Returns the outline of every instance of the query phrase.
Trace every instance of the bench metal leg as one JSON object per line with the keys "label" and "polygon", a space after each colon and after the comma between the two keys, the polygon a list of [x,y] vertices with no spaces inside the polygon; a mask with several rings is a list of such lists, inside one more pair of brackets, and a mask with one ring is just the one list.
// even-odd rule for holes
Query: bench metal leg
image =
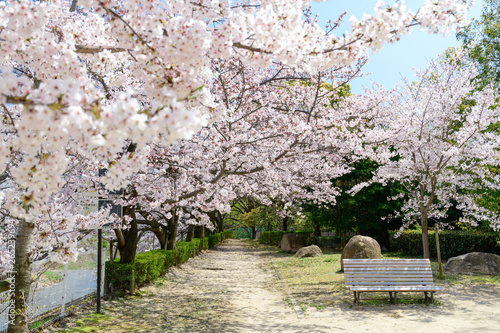
{"label": "bench metal leg", "polygon": [[428,296],[428,292],[424,292],[425,296],[425,303],[428,303],[430,299],[430,304],[433,304],[433,296],[434,292],[431,291],[430,293],[430,297]]}
{"label": "bench metal leg", "polygon": [[360,294],[360,292],[353,291],[354,295],[354,304],[359,306]]}
{"label": "bench metal leg", "polygon": [[397,292],[394,292],[394,294],[393,301],[395,305],[397,302]]}

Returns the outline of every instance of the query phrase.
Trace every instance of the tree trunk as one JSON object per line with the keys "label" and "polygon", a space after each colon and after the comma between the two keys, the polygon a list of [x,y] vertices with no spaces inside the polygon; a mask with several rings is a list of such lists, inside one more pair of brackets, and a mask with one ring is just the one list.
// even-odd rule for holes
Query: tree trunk
{"label": "tree trunk", "polygon": [[194,225],[190,225],[189,224],[187,233],[186,237],[186,241],[188,242],[192,240],[194,236],[195,225],[194,227]]}
{"label": "tree trunk", "polygon": [[195,229],[194,234],[195,238],[199,238],[201,239],[205,237],[205,228],[202,226],[195,226]]}
{"label": "tree trunk", "polygon": [[223,225],[224,217],[225,213],[223,216],[220,212],[217,212],[216,215],[216,226],[217,230],[219,233],[223,232]]}
{"label": "tree trunk", "polygon": [[289,217],[286,217],[282,219],[282,231],[288,231],[288,221]]}
{"label": "tree trunk", "polygon": [[14,318],[10,317],[10,311],[8,321],[9,319],[8,333],[17,333],[28,332],[28,325],[27,308],[32,280],[31,276],[32,264],[32,258],[30,258],[34,240],[34,224],[20,219],[16,237],[15,250],[15,274],[14,272],[15,281],[14,300],[11,299],[14,303],[15,314]]}
{"label": "tree trunk", "polygon": [[222,232],[223,230],[223,224],[224,216],[218,211],[212,211],[208,213],[210,220],[215,227],[216,232]]}
{"label": "tree trunk", "polygon": [[129,228],[121,230],[125,241],[124,245],[119,243],[117,247],[120,253],[120,263],[130,263],[134,262],[135,257],[137,249],[138,237],[138,227],[137,222],[135,216],[135,209],[128,207],[123,207],[123,211],[124,215],[127,215],[132,217]]}
{"label": "tree trunk", "polygon": [[165,249],[168,237],[167,238],[168,232],[168,228],[160,224],[158,227],[152,227],[151,230],[155,235],[160,245],[160,249]]}
{"label": "tree trunk", "polygon": [[176,242],[178,227],[178,214],[177,216],[176,211],[175,208],[172,212],[172,217],[168,225],[168,233],[169,235],[167,243],[167,250],[174,250],[176,246]]}
{"label": "tree trunk", "polygon": [[252,229],[252,239],[256,239],[256,227],[254,226],[250,229]]}
{"label": "tree trunk", "polygon": [[423,257],[426,259],[430,259],[429,241],[428,236],[428,220],[426,212],[422,212],[421,223],[422,232],[423,250]]}
{"label": "tree trunk", "polygon": [[321,235],[321,231],[320,224],[319,222],[315,222],[314,225],[315,229],[314,230],[314,236],[320,237]]}

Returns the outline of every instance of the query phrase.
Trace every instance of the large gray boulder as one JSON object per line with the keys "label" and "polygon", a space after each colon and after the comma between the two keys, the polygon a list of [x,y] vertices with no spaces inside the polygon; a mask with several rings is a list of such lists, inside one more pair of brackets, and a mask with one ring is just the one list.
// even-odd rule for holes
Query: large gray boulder
{"label": "large gray boulder", "polygon": [[299,258],[308,257],[318,257],[322,255],[322,252],[320,248],[316,245],[312,245],[310,246],[301,248],[296,252],[295,257]]}
{"label": "large gray boulder", "polygon": [[377,241],[370,237],[366,236],[356,235],[351,238],[343,250],[341,257],[341,269],[344,269],[343,263],[343,259],[382,259],[381,248]]}
{"label": "large gray boulder", "polygon": [[280,243],[280,246],[281,250],[291,253],[292,252],[297,252],[298,250],[306,245],[306,240],[304,236],[303,235],[291,234],[284,234]]}
{"label": "large gray boulder", "polygon": [[456,257],[450,258],[444,267],[445,272],[450,273],[459,273],[466,274],[475,273],[491,275],[500,275],[500,256],[495,254],[490,253],[476,252],[472,252]]}

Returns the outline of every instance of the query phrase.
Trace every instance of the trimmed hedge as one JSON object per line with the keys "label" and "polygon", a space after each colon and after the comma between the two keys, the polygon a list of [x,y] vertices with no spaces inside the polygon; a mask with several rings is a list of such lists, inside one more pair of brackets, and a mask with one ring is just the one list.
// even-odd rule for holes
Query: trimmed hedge
{"label": "trimmed hedge", "polygon": [[226,230],[222,232],[223,239],[233,238],[236,239],[238,238],[238,231],[236,230]]}
{"label": "trimmed hedge", "polygon": [[[306,241],[306,247],[313,244],[322,247],[335,249],[339,246],[341,242],[340,237],[336,236],[327,236],[321,237],[313,236],[313,232],[293,232],[296,234],[304,236]],[[263,231],[261,234],[261,243],[269,244],[278,246],[279,245],[284,234],[290,233],[292,232],[278,231]]]}
{"label": "trimmed hedge", "polygon": [[139,286],[149,283],[161,276],[171,267],[187,262],[192,257],[196,256],[203,250],[217,246],[223,239],[230,238],[234,235],[234,231],[230,230],[231,231],[207,236],[202,239],[195,238],[189,242],[177,242],[177,250],[167,250],[159,249],[137,254],[133,263],[123,264],[119,263],[119,258],[112,263],[107,261],[105,267],[106,281],[112,285],[114,289],[129,289],[133,271],[135,271],[135,284]]}
{"label": "trimmed hedge", "polygon": [[218,234],[209,235],[208,238],[208,247],[211,248],[212,248],[218,245],[222,240],[222,234],[218,233]]}
{"label": "trimmed hedge", "polygon": [[[444,230],[439,232],[440,251],[442,259],[447,259],[467,253],[474,252],[482,252],[500,254],[500,233],[490,232],[483,232],[460,230]],[[391,250],[400,251],[413,256],[422,256],[423,252],[422,235],[420,230],[406,230],[397,238],[393,237],[398,231],[389,231],[390,239],[390,244]],[[437,257],[435,237],[435,232],[430,230],[429,233],[429,248],[431,257]]]}
{"label": "trimmed hedge", "polygon": [[260,242],[263,243],[275,245],[279,245],[284,234],[288,232],[284,231],[262,231],[261,234],[261,238]]}
{"label": "trimmed hedge", "polygon": [[321,248],[325,248],[336,249],[340,247],[341,245],[341,237],[339,236],[325,236],[317,237],[319,236],[316,236],[312,237],[312,244],[319,246]]}

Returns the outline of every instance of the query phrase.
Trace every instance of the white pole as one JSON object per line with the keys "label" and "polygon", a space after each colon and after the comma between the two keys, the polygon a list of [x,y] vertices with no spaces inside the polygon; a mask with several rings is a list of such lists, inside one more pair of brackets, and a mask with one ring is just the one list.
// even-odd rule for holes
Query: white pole
{"label": "white pole", "polygon": [[61,307],[61,314],[63,318],[65,315],[66,296],[67,292],[67,280],[68,270],[68,266],[69,265],[65,264],[64,268],[62,288],[63,288],[62,300],[60,301],[62,302]]}
{"label": "white pole", "polygon": [[101,296],[104,296],[105,292],[104,291],[105,280],[104,282],[105,276],[105,265],[106,259],[105,261],[106,255],[106,250],[103,246],[102,250],[102,254],[101,271]]}

